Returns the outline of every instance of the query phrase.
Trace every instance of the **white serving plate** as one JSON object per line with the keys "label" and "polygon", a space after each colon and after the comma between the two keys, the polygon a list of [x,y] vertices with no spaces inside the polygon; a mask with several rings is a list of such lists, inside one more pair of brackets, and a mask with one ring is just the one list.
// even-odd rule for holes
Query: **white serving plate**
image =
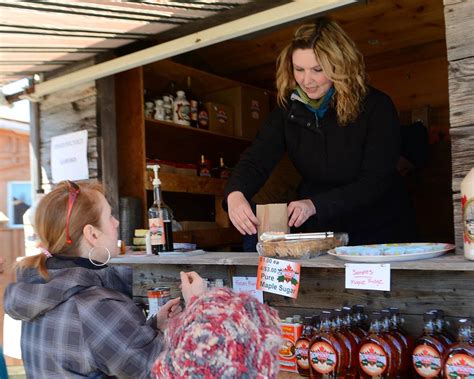
{"label": "white serving plate", "polygon": [[439,243],[398,243],[394,244],[382,244],[372,245],[350,246],[342,246],[328,251],[328,254],[332,255],[340,259],[353,262],[379,263],[390,262],[401,262],[433,258],[441,255],[455,248],[453,244]]}

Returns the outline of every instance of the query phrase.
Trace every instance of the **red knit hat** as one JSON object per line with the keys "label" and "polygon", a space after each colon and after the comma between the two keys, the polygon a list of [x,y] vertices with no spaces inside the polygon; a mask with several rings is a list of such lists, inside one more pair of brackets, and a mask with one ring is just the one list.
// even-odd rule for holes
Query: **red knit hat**
{"label": "red knit hat", "polygon": [[195,377],[210,379],[276,378],[278,371],[278,351],[281,341],[278,313],[274,309],[259,303],[253,296],[243,293],[237,294],[227,288],[216,288],[197,298],[193,298],[182,313],[173,320],[166,331],[167,348],[161,353],[154,366],[153,373],[160,379],[181,379]]}

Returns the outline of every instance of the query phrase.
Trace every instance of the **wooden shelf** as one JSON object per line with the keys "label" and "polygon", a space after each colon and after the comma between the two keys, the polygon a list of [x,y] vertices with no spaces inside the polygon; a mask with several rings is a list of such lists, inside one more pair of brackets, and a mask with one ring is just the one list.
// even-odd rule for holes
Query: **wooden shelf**
{"label": "wooden shelf", "polygon": [[196,136],[200,136],[207,137],[211,136],[225,139],[229,140],[242,141],[248,143],[252,140],[236,136],[229,135],[217,133],[209,130],[195,128],[188,126],[177,124],[169,121],[157,120],[149,118],[145,118],[146,125],[150,127],[157,127],[162,130],[171,128],[175,131],[179,131],[179,133],[192,133]]}
{"label": "wooden shelf", "polygon": [[[140,264],[186,264],[217,265],[258,266],[258,253],[248,253],[210,252],[203,255],[187,257],[184,253],[182,257],[137,256],[128,255],[120,256],[112,260],[113,263]],[[474,261],[467,261],[462,254],[446,254],[446,256],[429,259],[407,262],[391,263],[391,269],[398,270],[439,271],[474,271]],[[328,255],[324,255],[310,259],[293,260],[300,263],[302,267],[315,268],[344,269],[346,263],[350,263]]]}
{"label": "wooden shelf", "polygon": [[[194,176],[172,173],[164,172],[160,172],[159,175],[161,182],[161,187],[162,191],[186,193],[209,195],[219,196],[223,196],[226,182],[226,180],[214,178]],[[150,180],[147,180],[146,185],[146,190],[154,190]]]}

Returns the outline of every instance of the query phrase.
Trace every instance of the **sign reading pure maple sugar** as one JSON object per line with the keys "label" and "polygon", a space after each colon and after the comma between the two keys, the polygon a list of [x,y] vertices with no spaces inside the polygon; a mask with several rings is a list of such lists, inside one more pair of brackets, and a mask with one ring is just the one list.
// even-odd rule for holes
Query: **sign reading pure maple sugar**
{"label": "sign reading pure maple sugar", "polygon": [[259,262],[257,276],[257,289],[293,298],[297,298],[300,281],[300,264],[293,262],[271,258],[259,257]]}

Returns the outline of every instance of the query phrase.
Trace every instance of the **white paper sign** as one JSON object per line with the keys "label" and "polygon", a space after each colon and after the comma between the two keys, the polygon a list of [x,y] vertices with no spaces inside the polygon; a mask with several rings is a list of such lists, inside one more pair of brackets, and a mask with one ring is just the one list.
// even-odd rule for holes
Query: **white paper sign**
{"label": "white paper sign", "polygon": [[87,130],[56,136],[51,138],[51,166],[53,183],[57,183],[63,180],[78,180],[89,179],[89,174],[87,156],[87,147],[88,135]]}
{"label": "white paper sign", "polygon": [[390,291],[390,283],[391,279],[390,270],[390,264],[346,264],[345,273],[345,289],[364,289],[371,290]]}
{"label": "white paper sign", "polygon": [[301,267],[299,263],[260,256],[257,273],[257,289],[293,298],[297,298],[299,289]]}
{"label": "white paper sign", "polygon": [[261,303],[263,303],[263,291],[256,289],[257,279],[256,277],[233,277],[233,288],[235,292],[243,292],[248,293],[255,297]]}

